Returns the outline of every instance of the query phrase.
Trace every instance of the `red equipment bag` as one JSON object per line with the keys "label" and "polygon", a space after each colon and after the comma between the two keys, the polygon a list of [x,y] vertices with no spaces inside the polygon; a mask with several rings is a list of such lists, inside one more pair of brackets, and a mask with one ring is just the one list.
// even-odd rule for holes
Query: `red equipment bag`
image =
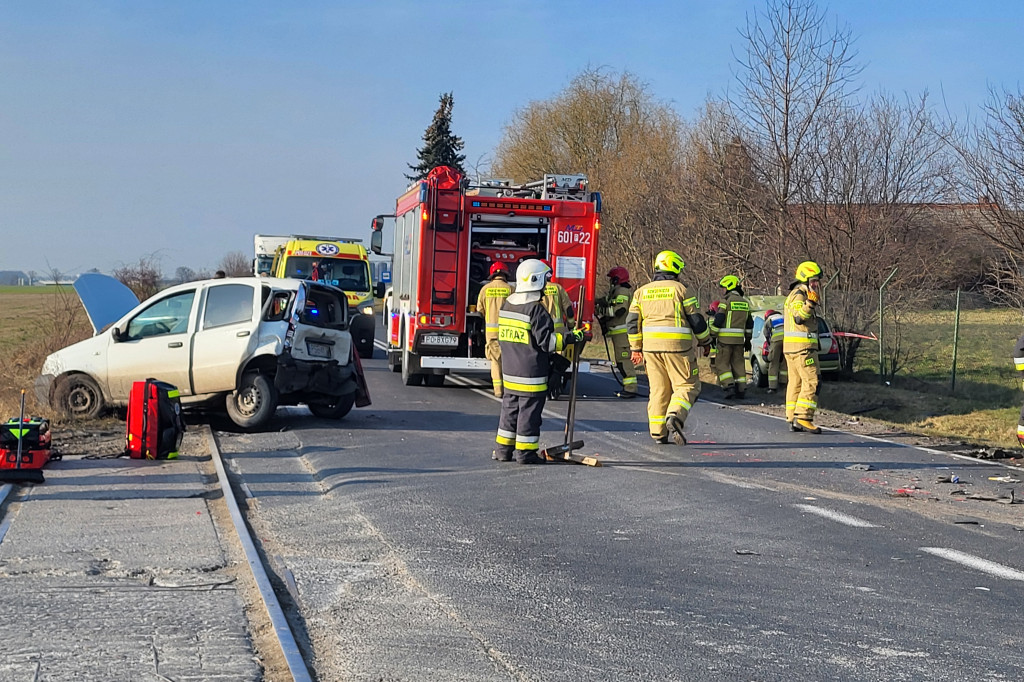
{"label": "red equipment bag", "polygon": [[[51,434],[48,420],[38,417],[32,417],[21,420],[16,417],[0,424],[0,469],[41,469],[51,458]],[[19,437],[21,441],[21,462],[19,467],[17,457],[19,446]]]}
{"label": "red equipment bag", "polygon": [[134,381],[130,394],[127,415],[127,428],[125,454],[134,459],[170,459],[177,458],[181,441],[186,428],[181,416],[181,408],[178,388],[168,383],[149,378],[144,381]]}

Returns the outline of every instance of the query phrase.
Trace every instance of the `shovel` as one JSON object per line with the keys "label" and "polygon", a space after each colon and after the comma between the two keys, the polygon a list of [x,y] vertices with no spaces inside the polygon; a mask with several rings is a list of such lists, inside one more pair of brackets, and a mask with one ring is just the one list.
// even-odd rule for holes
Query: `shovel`
{"label": "shovel", "polygon": [[43,483],[45,479],[41,469],[22,469],[23,438],[24,434],[25,390],[21,389],[20,414],[17,433],[18,441],[15,469],[0,469],[0,481],[15,483]]}

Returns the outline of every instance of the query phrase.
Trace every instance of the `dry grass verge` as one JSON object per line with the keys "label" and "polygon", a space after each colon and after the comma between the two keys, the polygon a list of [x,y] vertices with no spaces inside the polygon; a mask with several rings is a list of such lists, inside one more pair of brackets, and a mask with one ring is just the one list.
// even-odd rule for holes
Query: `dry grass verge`
{"label": "dry grass verge", "polygon": [[18,416],[21,389],[26,390],[26,412],[51,417],[48,406],[37,403],[34,391],[34,382],[39,375],[45,358],[54,351],[88,337],[92,330],[79,300],[73,289],[66,287],[0,287],[0,394],[0,419]]}

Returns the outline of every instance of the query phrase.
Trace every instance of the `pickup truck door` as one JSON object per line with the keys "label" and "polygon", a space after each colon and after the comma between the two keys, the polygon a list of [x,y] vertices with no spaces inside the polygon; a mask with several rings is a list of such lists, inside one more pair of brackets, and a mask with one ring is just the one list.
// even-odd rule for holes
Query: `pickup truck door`
{"label": "pickup truck door", "polygon": [[260,286],[240,283],[226,283],[207,287],[201,300],[199,324],[193,338],[192,359],[192,386],[195,395],[231,391],[236,389],[238,369],[251,352],[251,348],[257,341],[262,300]]}
{"label": "pickup truck door", "polygon": [[173,384],[186,396],[190,393],[189,367],[190,341],[195,324],[197,290],[186,290],[156,300],[119,327],[125,329],[119,341],[111,335],[111,340],[107,348],[107,378],[111,397],[115,402],[126,403],[133,382],[153,378]]}

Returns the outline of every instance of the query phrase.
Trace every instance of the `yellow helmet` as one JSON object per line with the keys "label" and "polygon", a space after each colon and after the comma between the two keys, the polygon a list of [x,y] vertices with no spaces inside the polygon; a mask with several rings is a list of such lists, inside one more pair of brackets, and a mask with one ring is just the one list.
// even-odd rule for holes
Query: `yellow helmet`
{"label": "yellow helmet", "polygon": [[727,275],[720,280],[719,285],[724,288],[727,292],[735,289],[740,286],[740,281],[738,277],[734,275]]}
{"label": "yellow helmet", "polygon": [[806,283],[811,279],[816,279],[821,277],[822,272],[820,267],[816,262],[810,261],[805,261],[796,267],[795,277],[798,282]]}
{"label": "yellow helmet", "polygon": [[675,252],[666,250],[659,253],[654,260],[654,270],[676,275],[680,274],[685,265],[683,259]]}

